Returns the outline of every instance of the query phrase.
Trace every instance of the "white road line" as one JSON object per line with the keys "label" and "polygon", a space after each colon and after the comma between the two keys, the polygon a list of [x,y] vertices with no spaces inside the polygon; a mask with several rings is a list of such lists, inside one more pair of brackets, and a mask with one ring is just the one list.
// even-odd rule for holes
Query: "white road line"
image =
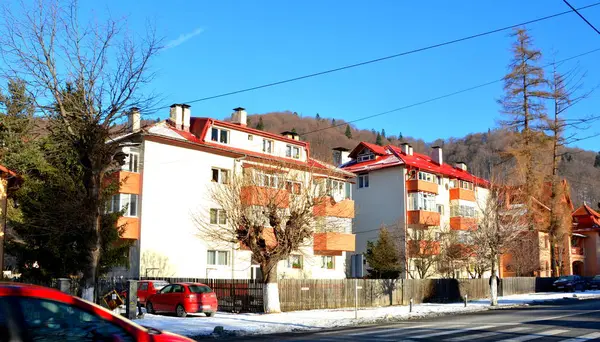
{"label": "white road line", "polygon": [[595,332],[589,334],[561,341],[564,342],[582,342],[594,339],[600,338],[600,332]]}
{"label": "white road line", "polygon": [[547,331],[538,332],[534,334],[525,335],[513,338],[502,340],[500,341],[507,342],[518,342],[527,341],[544,337],[556,335],[566,332],[570,331],[568,330],[554,329],[552,330],[545,330]]}
{"label": "white road line", "polygon": [[427,338],[446,335],[453,334],[461,333],[476,330],[483,330],[495,327],[496,326],[490,325],[486,326],[483,326],[470,328],[449,330],[438,332],[427,334],[414,336],[410,336],[410,338],[414,339],[418,339]]}
{"label": "white road line", "polygon": [[445,341],[452,341],[454,342],[472,340],[477,340],[501,334],[500,332],[494,331],[493,332],[489,332],[471,335],[462,336],[448,339],[444,340]]}

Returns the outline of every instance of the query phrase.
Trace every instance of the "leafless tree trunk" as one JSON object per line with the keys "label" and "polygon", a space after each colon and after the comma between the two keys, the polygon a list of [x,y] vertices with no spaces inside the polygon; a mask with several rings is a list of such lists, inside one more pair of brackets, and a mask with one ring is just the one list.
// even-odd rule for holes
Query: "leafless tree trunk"
{"label": "leafless tree trunk", "polygon": [[125,34],[125,23],[110,19],[101,24],[91,19],[84,23],[78,18],[77,1],[39,0],[30,5],[24,4],[19,8],[6,4],[2,7],[0,37],[1,76],[8,78],[20,78],[26,83],[39,111],[56,123],[61,135],[78,156],[84,172],[83,182],[87,190],[87,200],[90,240],[89,268],[83,273],[83,299],[93,300],[99,260],[101,256],[101,239],[100,230],[104,205],[102,190],[106,175],[120,166],[115,157],[118,146],[107,143],[111,136],[111,129],[123,120],[125,110],[131,107],[145,108],[152,104],[153,96],[139,96],[139,89],[151,80],[153,75],[149,71],[149,62],[160,48],[152,32],[140,42]]}

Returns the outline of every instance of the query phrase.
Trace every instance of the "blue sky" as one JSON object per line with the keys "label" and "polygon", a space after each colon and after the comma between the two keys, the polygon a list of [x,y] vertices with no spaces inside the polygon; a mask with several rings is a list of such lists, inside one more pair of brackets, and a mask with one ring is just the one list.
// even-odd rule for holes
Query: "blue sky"
{"label": "blue sky", "polygon": [[[142,32],[147,21],[155,24],[158,33],[171,47],[161,52],[152,66],[158,74],[152,88],[164,98],[164,104],[178,103],[337,67],[446,41],[568,10],[562,0],[447,1],[218,1],[150,0],[143,2],[106,0],[93,2],[93,11],[98,15],[127,16],[134,32]],[[309,116],[319,115],[350,120],[410,104],[500,78],[506,73],[512,40],[506,31],[488,36],[357,68],[274,87],[192,104],[192,115],[224,118],[237,106],[245,107],[251,113],[291,110]],[[502,84],[496,84],[417,107],[356,123],[359,128],[385,129],[388,134],[402,133],[429,141],[439,138],[457,137],[495,127],[501,115],[496,100],[502,96]],[[600,37],[573,13],[527,26],[537,45],[544,52],[546,64],[555,55],[558,60],[600,47]],[[600,51],[564,65],[568,67],[578,62],[583,70],[587,70],[586,86],[591,87],[600,85]],[[600,113],[600,90],[568,113],[571,118]],[[600,28],[600,5],[581,12]],[[600,150],[600,136],[575,144],[582,148]],[[591,4],[596,0],[570,0],[575,7]],[[600,123],[581,135],[600,133]],[[167,117],[166,109],[152,116]],[[89,12],[90,2],[82,9]]]}

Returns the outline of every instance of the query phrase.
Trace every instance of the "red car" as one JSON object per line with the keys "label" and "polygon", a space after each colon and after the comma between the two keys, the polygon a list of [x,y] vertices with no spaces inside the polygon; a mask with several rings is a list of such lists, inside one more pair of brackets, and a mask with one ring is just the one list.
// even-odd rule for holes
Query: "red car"
{"label": "red car", "polygon": [[194,341],[188,338],[150,328],[146,328],[113,313],[97,305],[52,289],[33,285],[10,283],[0,283],[0,341],[104,341]]}
{"label": "red car", "polygon": [[179,317],[184,317],[189,313],[205,313],[208,317],[212,317],[216,313],[218,306],[218,302],[216,294],[211,288],[204,284],[198,283],[176,283],[165,286],[158,292],[147,299],[146,304],[146,308],[149,313],[164,312],[174,312]]}
{"label": "red car", "polygon": [[138,282],[138,288],[137,292],[138,302],[143,306],[146,304],[147,298],[156,293],[163,288],[170,284],[166,281],[162,280],[146,280]]}

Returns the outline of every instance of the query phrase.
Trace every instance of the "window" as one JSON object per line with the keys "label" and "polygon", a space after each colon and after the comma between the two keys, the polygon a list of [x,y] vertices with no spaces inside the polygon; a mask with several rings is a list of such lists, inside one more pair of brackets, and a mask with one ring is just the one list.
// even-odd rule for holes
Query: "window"
{"label": "window", "polygon": [[427,193],[419,192],[408,193],[408,210],[422,210],[427,211],[438,212],[438,208],[435,202],[435,195]]}
{"label": "window", "polygon": [[253,141],[253,135],[249,134],[248,135],[248,141]]}
{"label": "window", "polygon": [[460,187],[467,190],[473,190],[473,183],[465,181],[460,181]]}
{"label": "window", "polygon": [[256,172],[255,175],[255,183],[260,186],[267,187],[278,188],[279,184],[279,176],[273,174],[269,174],[261,172]]}
{"label": "window", "polygon": [[222,225],[226,224],[226,214],[225,210],[220,209],[216,209],[212,208],[214,209],[210,209],[210,223],[213,224],[218,224]]}
{"label": "window", "polygon": [[327,179],[327,194],[330,196],[336,197],[347,198],[346,195],[345,182],[343,181],[331,179]]}
{"label": "window", "polygon": [[189,289],[191,293],[209,293],[213,292],[211,288],[207,286],[203,285],[188,285],[188,289]]}
{"label": "window", "polygon": [[224,266],[228,265],[229,257],[229,253],[228,251],[224,251],[208,250],[207,255],[207,264],[210,265],[219,265]]}
{"label": "window", "polygon": [[435,175],[425,172],[420,171],[418,174],[418,179],[421,180],[429,182],[438,183],[438,177]]}
{"label": "window", "polygon": [[286,157],[291,157],[292,155],[292,146],[290,145],[286,145]]}
{"label": "window", "polygon": [[345,184],[345,197],[346,199],[350,199],[351,197],[351,184],[347,182]]}
{"label": "window", "polygon": [[289,268],[298,269],[302,269],[302,256],[300,255],[290,255],[288,258],[288,263],[287,267]]}
{"label": "window", "polygon": [[172,286],[174,287],[173,288],[171,292],[172,293],[183,293],[184,291],[184,289],[182,285],[176,284]]}
{"label": "window", "polygon": [[137,173],[139,172],[139,153],[137,152],[130,151],[126,156],[124,166],[123,164],[121,168],[123,171],[127,171]]}
{"label": "window", "polygon": [[112,197],[111,201],[107,205],[106,213],[113,213],[118,212],[126,208],[123,216],[128,217],[138,217],[138,195],[134,194],[117,194]]}
{"label": "window", "polygon": [[334,258],[333,256],[321,256],[321,268],[328,269],[335,269]]}
{"label": "window", "polygon": [[444,213],[444,205],[440,204],[437,204],[437,212],[441,214],[442,216]]}
{"label": "window", "polygon": [[291,193],[297,195],[301,193],[302,183],[298,181],[294,181],[288,180],[286,182],[286,190]]}
{"label": "window", "polygon": [[139,290],[143,291],[147,291],[148,289],[148,283],[146,282],[142,282],[140,285]]}
{"label": "window", "polygon": [[365,188],[369,187],[369,175],[367,174],[361,174],[363,175],[358,175],[358,188]]}
{"label": "window", "polygon": [[293,155],[292,153],[293,158],[298,159],[300,159],[300,148],[296,147],[293,147]]}
{"label": "window", "polygon": [[263,139],[263,152],[268,153],[273,153],[273,140]]}
{"label": "window", "polygon": [[212,181],[215,182],[223,184],[227,184],[229,179],[229,170],[220,169],[216,168],[212,168]]}
{"label": "window", "polygon": [[212,128],[211,135],[211,140],[217,142],[228,144],[229,140],[229,131],[222,129],[216,128]]}
{"label": "window", "polygon": [[362,150],[357,156],[357,162],[361,162],[375,159],[375,155],[369,150],[367,149]]}
{"label": "window", "polygon": [[23,319],[24,329],[27,331],[28,339],[34,341],[134,341],[134,338],[128,334],[126,330],[111,322],[94,314],[88,312],[74,306],[45,299],[31,298],[22,297],[17,300],[23,314]]}
{"label": "window", "polygon": [[169,285],[164,287],[158,292],[162,294],[171,293],[173,289],[173,285]]}
{"label": "window", "polygon": [[470,217],[472,218],[476,216],[475,209],[475,207],[464,205],[452,205],[450,209],[450,216],[453,217]]}
{"label": "window", "polygon": [[300,157],[300,148],[295,146],[290,145],[286,145],[286,157],[292,157],[295,159],[299,159]]}

